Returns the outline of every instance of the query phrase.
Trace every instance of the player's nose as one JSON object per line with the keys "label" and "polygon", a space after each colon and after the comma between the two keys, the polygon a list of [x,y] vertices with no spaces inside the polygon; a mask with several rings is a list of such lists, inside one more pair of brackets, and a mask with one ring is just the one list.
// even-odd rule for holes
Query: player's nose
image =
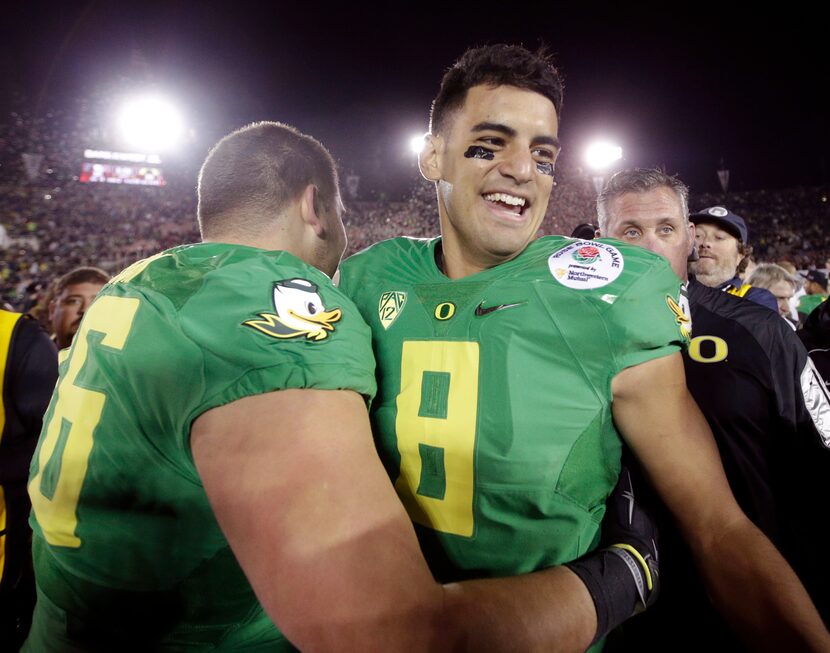
{"label": "player's nose", "polygon": [[522,184],[526,183],[532,179],[534,167],[535,163],[530,152],[518,147],[511,149],[503,159],[501,164],[499,170],[502,175],[513,179],[517,183]]}

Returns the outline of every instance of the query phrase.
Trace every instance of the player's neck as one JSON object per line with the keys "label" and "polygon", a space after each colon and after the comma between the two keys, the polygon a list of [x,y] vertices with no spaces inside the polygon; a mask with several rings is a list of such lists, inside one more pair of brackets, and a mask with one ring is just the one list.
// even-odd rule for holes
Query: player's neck
{"label": "player's neck", "polygon": [[450,279],[459,279],[473,275],[497,265],[504,261],[480,261],[469,255],[459,243],[448,241],[444,236],[436,249],[436,263],[441,271]]}

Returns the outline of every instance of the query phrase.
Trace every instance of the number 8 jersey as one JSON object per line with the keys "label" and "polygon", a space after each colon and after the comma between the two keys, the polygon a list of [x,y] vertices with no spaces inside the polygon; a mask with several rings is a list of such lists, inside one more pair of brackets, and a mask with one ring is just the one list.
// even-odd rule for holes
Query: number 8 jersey
{"label": "number 8 jersey", "polygon": [[523,573],[573,560],[596,546],[606,501],[619,474],[621,443],[612,423],[610,382],[621,369],[679,351],[691,328],[679,280],[664,259],[645,250],[609,240],[587,241],[547,236],[536,241],[515,259],[457,281],[446,278],[436,265],[435,250],[440,240],[393,239],[368,248],[342,264],[340,286],[355,302],[372,329],[378,372],[378,394],[372,408],[372,424],[382,459],[417,529],[427,559],[440,581]]}

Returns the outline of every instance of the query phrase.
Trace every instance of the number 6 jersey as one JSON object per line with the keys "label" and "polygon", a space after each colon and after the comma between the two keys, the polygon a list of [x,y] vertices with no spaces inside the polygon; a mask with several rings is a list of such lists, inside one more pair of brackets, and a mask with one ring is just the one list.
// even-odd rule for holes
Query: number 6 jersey
{"label": "number 6 jersey", "polygon": [[[205,411],[251,395],[288,388],[350,389],[371,398],[375,391],[374,368],[368,329],[349,300],[320,272],[287,253],[214,243],[179,247],[130,266],[103,289],[86,314],[64,363],[32,464],[29,489],[33,505],[34,550],[39,598],[27,651],[103,650],[281,650],[288,646],[262,610],[213,515],[190,452],[190,424]],[[279,436],[279,414],[261,427]]]}
{"label": "number 6 jersey", "polygon": [[350,258],[341,268],[341,288],[352,298],[371,327],[378,370],[378,395],[372,408],[372,423],[381,457],[419,533],[424,553],[436,576],[443,581],[523,573],[575,559],[595,546],[606,500],[618,477],[621,443],[612,423],[610,382],[624,368],[679,351],[690,327],[680,282],[662,257],[617,241],[584,241],[548,236],[534,242],[515,259],[460,280],[448,280],[434,263],[437,240],[399,238],[377,244]]}

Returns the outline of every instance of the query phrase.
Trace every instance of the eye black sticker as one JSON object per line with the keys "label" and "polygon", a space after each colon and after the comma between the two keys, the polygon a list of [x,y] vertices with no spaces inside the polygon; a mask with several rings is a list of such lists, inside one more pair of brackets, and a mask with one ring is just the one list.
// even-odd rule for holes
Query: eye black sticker
{"label": "eye black sticker", "polygon": [[493,160],[495,155],[494,151],[491,150],[482,146],[474,145],[468,148],[464,155],[467,158],[473,158],[487,160]]}
{"label": "eye black sticker", "polygon": [[537,171],[541,174],[549,176],[553,176],[554,168],[554,164],[550,162],[537,162],[536,165]]}

